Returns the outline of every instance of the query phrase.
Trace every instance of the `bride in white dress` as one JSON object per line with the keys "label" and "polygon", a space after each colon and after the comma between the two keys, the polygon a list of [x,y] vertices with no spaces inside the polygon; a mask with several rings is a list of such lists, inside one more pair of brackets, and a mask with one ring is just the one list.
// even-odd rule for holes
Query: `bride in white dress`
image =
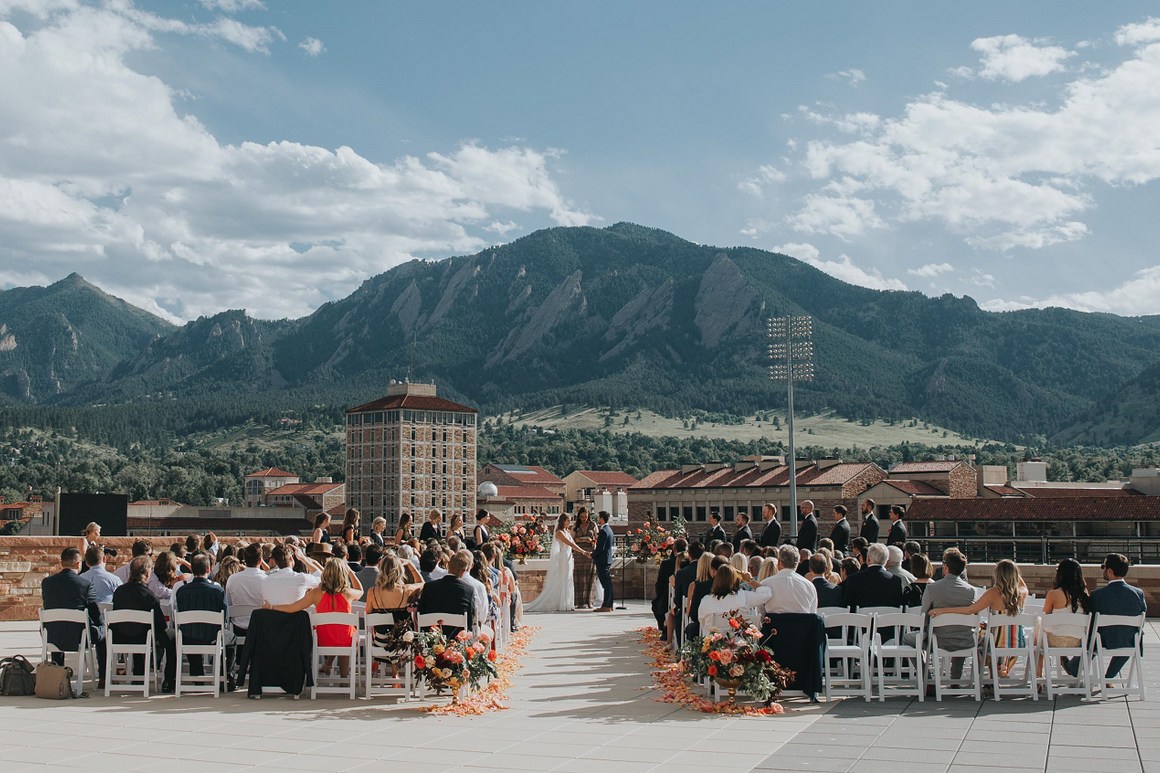
{"label": "bride in white dress", "polygon": [[542,591],[533,602],[524,606],[524,612],[550,612],[571,611],[575,609],[575,589],[573,575],[574,551],[587,557],[591,554],[582,549],[574,542],[569,529],[569,515],[565,513],[559,516],[554,532],[548,566]]}

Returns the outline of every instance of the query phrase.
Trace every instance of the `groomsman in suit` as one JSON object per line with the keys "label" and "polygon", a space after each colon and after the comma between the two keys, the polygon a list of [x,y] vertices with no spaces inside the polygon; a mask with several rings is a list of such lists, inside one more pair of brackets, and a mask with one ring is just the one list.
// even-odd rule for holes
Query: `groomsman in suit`
{"label": "groomsman in suit", "polygon": [[741,552],[741,546],[744,541],[753,539],[752,531],[749,525],[750,517],[747,513],[740,513],[736,516],[735,523],[738,528],[737,532],[733,540],[733,544],[735,553]]}
{"label": "groomsman in suit", "polygon": [[814,505],[812,501],[807,500],[802,502],[799,509],[803,517],[799,530],[797,545],[798,549],[807,548],[812,553],[817,551],[818,531],[817,519],[814,513]]}
{"label": "groomsman in suit", "polygon": [[865,499],[861,504],[862,523],[859,536],[863,538],[869,543],[874,543],[878,541],[879,531],[879,521],[875,511],[875,502],[871,499]]}
{"label": "groomsman in suit", "polygon": [[601,612],[608,612],[613,611],[613,584],[611,578],[611,567],[613,560],[613,553],[614,533],[609,525],[610,515],[607,511],[600,511],[597,516],[599,529],[595,546],[591,554],[591,559],[595,565],[596,574],[603,590],[603,597],[602,606],[592,611]]}
{"label": "groomsman in suit", "polygon": [[849,543],[851,530],[847,517],[847,508],[842,505],[836,505],[833,510],[836,521],[830,534],[830,538],[833,543],[833,550],[841,552],[845,555]]}
{"label": "groomsman in suit", "polygon": [[761,547],[771,547],[776,548],[780,540],[782,528],[777,518],[777,509],[772,503],[766,503],[762,509],[762,519],[765,525],[759,541]]}
{"label": "groomsman in suit", "polygon": [[902,519],[904,511],[901,506],[896,505],[891,507],[890,511],[891,525],[887,539],[887,545],[904,545],[908,538],[908,530]]}
{"label": "groomsman in suit", "polygon": [[714,541],[729,542],[727,535],[721,524],[721,515],[717,512],[711,512],[709,516],[712,526],[706,537],[706,545]]}

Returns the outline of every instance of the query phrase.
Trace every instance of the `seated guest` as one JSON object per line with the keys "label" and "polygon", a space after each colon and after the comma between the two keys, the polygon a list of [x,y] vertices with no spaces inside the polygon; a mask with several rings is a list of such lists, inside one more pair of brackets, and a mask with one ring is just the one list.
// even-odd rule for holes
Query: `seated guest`
{"label": "seated guest", "polygon": [[[431,582],[442,578],[447,575],[447,570],[440,566],[442,555],[441,551],[434,549],[427,549],[420,558],[419,569],[420,574],[424,582]],[[407,565],[414,567],[408,560]]]}
{"label": "seated guest", "polygon": [[727,542],[723,542],[717,547],[716,554],[728,560],[734,553],[734,549],[732,544]]}
{"label": "seated guest", "polygon": [[207,551],[216,561],[220,548],[220,544],[213,532],[208,532],[203,538],[202,546],[203,550]]}
{"label": "seated guest", "polygon": [[[1103,578],[1108,584],[1091,592],[1091,611],[1100,615],[1135,616],[1146,613],[1146,604],[1143,592],[1138,588],[1128,585],[1125,579],[1130,566],[1127,558],[1120,554],[1108,554],[1102,564]],[[1100,642],[1103,649],[1123,649],[1139,645],[1134,628],[1123,626],[1110,626],[1100,629]],[[1107,668],[1105,677],[1109,679],[1116,677],[1128,659],[1122,657],[1112,657]]]}
{"label": "seated guest", "polygon": [[[177,559],[172,551],[164,551],[158,555],[148,582],[149,589],[161,600],[166,600],[171,598],[173,588],[176,583],[187,581],[191,576],[181,572]],[[188,565],[184,560],[181,564]]]}
{"label": "seated guest", "polygon": [[[943,577],[927,587],[923,594],[922,611],[927,617],[934,610],[950,607],[963,607],[973,603],[977,595],[977,589],[966,580],[967,558],[957,548],[948,548],[943,555]],[[975,631],[967,626],[951,626],[938,628],[939,646],[945,650],[957,650],[968,649],[976,644]],[[961,679],[965,658],[956,657],[951,660],[951,679],[956,680]],[[914,631],[904,635],[904,643],[913,646],[915,641]],[[901,580],[892,577],[897,583]]]}
{"label": "seated guest", "polygon": [[378,566],[383,557],[383,549],[376,544],[372,543],[366,547],[363,568],[355,572],[364,591],[361,601],[365,602],[370,588],[374,587],[380,571]]}
{"label": "seated guest", "polygon": [[[987,609],[994,615],[1014,616],[1021,613],[1028,595],[1028,589],[1016,564],[1007,558],[996,563],[992,580],[992,586],[970,605],[955,607],[941,607],[930,611],[930,616],[935,617],[945,614],[976,615]],[[1007,625],[995,629],[997,647],[1026,647],[1025,634],[1022,625]],[[998,663],[999,676],[1006,678],[1016,658],[1003,658]]]}
{"label": "seated guest", "polygon": [[904,557],[902,564],[902,568],[917,576],[911,564],[912,557],[922,554],[921,545],[916,541],[911,540],[906,542],[903,547]]}
{"label": "seated guest", "polygon": [[887,547],[878,542],[868,546],[866,555],[867,567],[848,578],[844,583],[844,603],[853,611],[867,607],[901,607],[904,587],[902,578],[892,575],[884,566],[888,558]]}
{"label": "seated guest", "polygon": [[[412,565],[400,559],[393,553],[388,553],[381,559],[375,585],[366,590],[367,614],[389,613],[394,616],[395,623],[393,627],[377,626],[373,633],[375,645],[392,652],[406,650],[402,637],[408,631],[413,630],[411,606],[419,597],[424,587],[424,582]],[[399,662],[391,658],[392,673],[397,677]]]}
{"label": "seated guest", "polygon": [[760,581],[760,574],[764,560],[761,556],[755,555],[750,557],[746,567],[746,571],[755,578],[756,581]]}
{"label": "seated guest", "polygon": [[85,552],[85,563],[88,568],[80,575],[89,580],[92,585],[94,600],[98,603],[111,603],[113,592],[123,583],[117,576],[107,571],[106,566],[106,556],[102,547],[95,545],[90,545]]}
{"label": "seated guest", "polygon": [[347,561],[352,571],[356,574],[361,571],[364,567],[362,560],[362,550],[359,544],[351,542],[345,545],[347,553]]}
{"label": "seated guest", "polygon": [[[462,551],[453,555],[449,564],[448,574],[441,579],[425,584],[418,603],[418,613],[423,614],[432,613],[454,615],[466,615],[469,630],[475,627],[475,591],[472,585],[463,578],[468,575],[473,560],[470,553]],[[449,626],[446,630],[451,636],[458,631]]]}
{"label": "seated guest", "polygon": [[765,605],[766,614],[796,613],[815,614],[818,608],[817,593],[813,583],[797,572],[800,554],[797,548],[791,545],[783,545],[778,550],[778,559],[779,571],[774,575],[761,582],[760,585],[770,589],[771,594]]}
{"label": "seated guest", "polygon": [[806,575],[806,579],[813,583],[817,596],[817,603],[819,608],[843,606],[843,591],[839,586],[828,581],[827,577],[830,573],[830,559],[825,553],[819,552],[810,557],[810,572]]}
{"label": "seated guest", "polygon": [[226,556],[219,562],[214,576],[213,581],[224,589],[230,576],[241,571],[243,566],[236,556]]}
{"label": "seated guest", "polygon": [[[73,546],[62,550],[60,557],[61,570],[55,574],[47,576],[41,582],[43,608],[47,610],[53,609],[87,611],[89,623],[89,640],[95,643],[98,654],[99,679],[102,686],[105,678],[105,646],[101,624],[101,615],[92,581],[79,573],[81,566],[81,551]],[[76,652],[80,645],[83,628],[80,624],[64,622],[44,624],[48,643],[62,651],[50,655],[51,660],[58,665],[64,665],[64,652]],[[88,549],[103,552],[102,548],[92,544]]]}
{"label": "seated guest", "polygon": [[[1085,626],[1068,626],[1051,622],[1050,614],[1057,612],[1091,614],[1091,600],[1080,564],[1074,559],[1069,558],[1061,561],[1057,566],[1052,589],[1045,596],[1041,623],[1049,646],[1057,648],[1077,648],[1082,646],[1088,632]],[[1063,667],[1072,677],[1076,675],[1078,659],[1062,658]],[[1038,677],[1043,677],[1044,663],[1042,656],[1038,662]]]}
{"label": "seated guest", "polygon": [[804,577],[809,572],[809,559],[813,552],[807,548],[799,548],[799,558],[796,570],[798,574]]}
{"label": "seated guest", "polygon": [[[700,631],[706,633],[714,627],[715,617],[720,617],[735,611],[747,611],[752,608],[759,608],[767,602],[771,594],[769,587],[759,586],[754,592],[738,589],[744,576],[738,574],[730,564],[724,564],[717,569],[712,582],[710,593],[701,600],[698,610],[698,620]],[[759,620],[749,621],[760,625]]]}
{"label": "seated guest", "polygon": [[685,590],[685,610],[690,622],[689,627],[693,630],[686,630],[691,635],[696,635],[699,628],[698,619],[698,610],[701,600],[711,591],[712,581],[717,569],[727,562],[723,557],[711,554],[707,551],[701,555],[697,562],[695,579]]}
{"label": "seated guest", "polygon": [[[313,607],[317,614],[334,612],[349,613],[353,610],[351,604],[362,596],[363,590],[356,575],[341,558],[330,558],[324,566],[318,587],[310,589],[304,597],[293,603],[276,605],[264,604],[264,607],[287,613],[294,613]],[[316,636],[318,647],[350,647],[357,630],[357,626],[349,626],[326,624],[317,626]],[[349,674],[349,656],[338,656],[338,664],[341,677],[346,678]],[[322,672],[329,672],[334,659],[332,655],[323,661]]]}
{"label": "seated guest", "polygon": [[746,539],[741,542],[740,549],[741,553],[750,558],[761,556],[761,548],[757,541],[750,539]]}
{"label": "seated guest", "polygon": [[[748,574],[748,563],[745,556],[737,551],[730,559],[728,563],[733,569],[736,576],[743,574]],[[742,581],[740,584],[741,589],[748,590],[753,590],[753,587],[749,586],[746,582]]]}
{"label": "seated guest", "polygon": [[888,553],[887,562],[885,567],[888,572],[893,575],[899,577],[903,580],[904,587],[910,584],[914,579],[914,575],[910,572],[902,568],[903,556],[902,549],[896,545],[890,545],[887,549]]}
{"label": "seated guest", "polygon": [[867,565],[867,551],[870,543],[863,537],[858,537],[850,540],[850,553],[851,557],[855,558],[863,568]]}
{"label": "seated guest", "polygon": [[[152,548],[150,544],[142,539],[138,539],[133,542],[131,550],[132,558],[144,556],[152,556]],[[116,570],[114,573],[123,585],[129,578],[131,559]]]}
{"label": "seated guest", "polygon": [[682,613],[687,607],[686,599],[689,586],[696,581],[700,557],[706,552],[705,544],[695,540],[688,544],[687,557],[687,563],[676,570],[671,581],[674,591],[674,605],[672,609],[672,628],[668,639],[676,644],[683,638],[683,630]]}
{"label": "seated guest", "polygon": [[[223,627],[224,632],[226,606],[224,589],[208,580],[210,560],[207,554],[199,552],[194,554],[190,562],[193,578],[174,592],[175,611],[209,611],[222,613]],[[207,645],[215,642],[219,628],[208,624],[182,624],[181,631],[184,643],[192,645]],[[190,654],[189,659],[191,676],[199,677],[204,675],[202,656]]]}
{"label": "seated guest", "polygon": [[856,558],[843,558],[840,563],[840,582],[838,583],[844,590],[847,582],[850,577],[864,569]]}
{"label": "seated guest", "polygon": [[409,545],[406,544],[398,547],[397,554],[401,559],[410,563],[417,569],[419,568],[419,562],[413,548]]}
{"label": "seated guest", "polygon": [[[147,585],[148,579],[153,576],[152,560],[147,556],[134,558],[130,565],[129,580],[113,593],[113,610],[131,610],[151,612],[153,616],[153,627],[155,650],[164,653],[164,672],[162,693],[171,693],[174,689],[176,670],[175,642],[168,633],[166,620],[158,598]],[[131,623],[120,623],[110,629],[115,642],[126,644],[145,644],[150,628],[144,624]],[[132,659],[133,675],[144,674],[144,655],[134,655]]]}
{"label": "seated guest", "polygon": [[279,545],[272,550],[272,559],[276,568],[265,574],[261,581],[261,591],[263,603],[273,606],[281,604],[292,604],[304,597],[306,593],[320,584],[320,579],[308,573],[299,573],[294,570],[295,550],[287,545]]}
{"label": "seated guest", "polygon": [[775,557],[762,557],[762,563],[756,578],[759,583],[775,575],[778,570],[778,564],[776,556],[776,548],[774,549]]}
{"label": "seated guest", "polygon": [[666,633],[666,620],[668,613],[670,580],[678,569],[677,563],[687,549],[687,541],[683,538],[677,538],[674,542],[669,553],[660,563],[654,586],[654,597],[651,607],[660,632]]}
{"label": "seated guest", "polygon": [[[446,541],[448,549],[454,554],[465,547],[463,542],[458,535],[451,534]],[[439,544],[437,540],[435,542],[436,547]]]}
{"label": "seated guest", "polygon": [[484,564],[484,558],[482,553],[464,550],[463,551],[472,557],[472,563],[468,573],[462,579],[472,585],[474,591],[475,619],[478,625],[482,626],[491,619],[490,588],[491,576]]}
{"label": "seated guest", "polygon": [[918,553],[912,555],[910,559],[911,570],[914,580],[905,588],[903,601],[905,606],[909,608],[920,607],[925,590],[933,581],[933,575],[934,569],[929,559],[925,554]]}
{"label": "seated guest", "polygon": [[[228,578],[225,588],[227,606],[235,610],[233,625],[238,635],[244,635],[249,623],[249,610],[262,607],[263,603],[263,584],[267,574],[258,567],[262,557],[261,546],[255,543],[247,546],[242,554],[245,569]],[[245,608],[245,612],[238,611]]]}

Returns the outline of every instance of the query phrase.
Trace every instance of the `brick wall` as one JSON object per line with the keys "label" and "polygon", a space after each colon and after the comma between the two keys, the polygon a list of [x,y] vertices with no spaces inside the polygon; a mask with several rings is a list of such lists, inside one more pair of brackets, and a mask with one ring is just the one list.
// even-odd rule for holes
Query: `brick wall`
{"label": "brick wall", "polygon": [[948,493],[951,498],[971,499],[977,496],[978,483],[976,471],[970,466],[963,464],[952,469],[949,475],[949,489]]}

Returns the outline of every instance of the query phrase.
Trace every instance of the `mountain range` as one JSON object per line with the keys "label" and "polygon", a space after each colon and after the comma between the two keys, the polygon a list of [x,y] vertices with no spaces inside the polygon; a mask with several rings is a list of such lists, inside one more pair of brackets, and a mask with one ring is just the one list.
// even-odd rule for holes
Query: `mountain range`
{"label": "mountain range", "polygon": [[785,407],[784,388],[767,380],[765,320],[773,315],[812,315],[817,378],[794,395],[799,411],[833,409],[852,418],[919,417],[978,436],[1030,443],[1033,439],[1108,444],[1135,443],[1160,437],[1160,316],[1129,318],[1055,308],[997,313],[984,311],[969,297],[874,290],[847,284],[791,257],[747,247],[723,248],[695,244],[663,231],[621,222],[607,228],[552,228],[470,256],[408,262],[367,280],[350,295],[297,320],[262,321],[233,309],[177,327],[99,290],[75,274],[50,286],[0,291],[0,399],[9,411],[185,401],[228,401],[239,413],[354,404],[380,392],[388,378],[435,379],[442,393],[492,411],[563,404],[646,407],[674,416],[700,411],[740,414]]}

